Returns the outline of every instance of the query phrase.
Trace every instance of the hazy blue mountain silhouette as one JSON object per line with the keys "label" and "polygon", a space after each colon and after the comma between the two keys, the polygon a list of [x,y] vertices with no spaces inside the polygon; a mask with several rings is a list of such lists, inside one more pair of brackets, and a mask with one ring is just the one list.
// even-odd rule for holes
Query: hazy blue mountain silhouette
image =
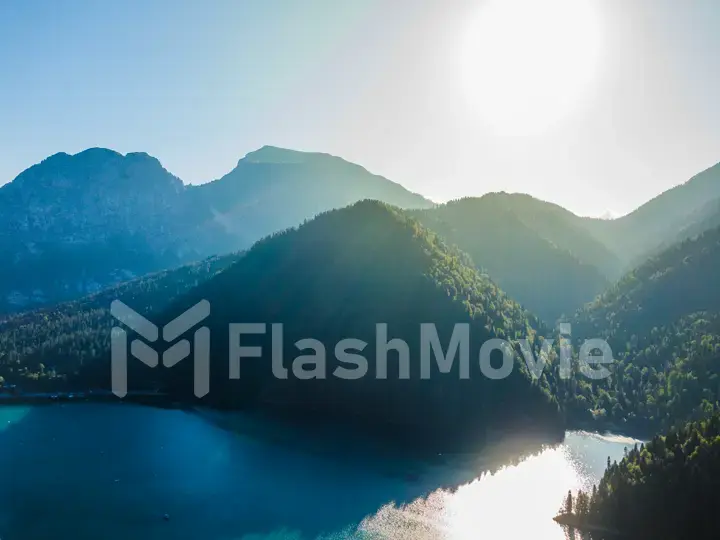
{"label": "hazy blue mountain silhouette", "polygon": [[718,221],[713,221],[712,214],[716,211],[707,204],[720,200],[720,162],[696,175],[686,182],[657,196],[626,216],[613,220],[585,219],[584,224],[592,234],[616,253],[624,262],[626,269],[640,264],[649,256],[674,243],[697,235],[713,227]]}
{"label": "hazy blue mountain silhouette", "polygon": [[144,153],[121,154],[108,149],[92,148],[74,155],[58,153],[22,172],[16,179],[0,188],[0,256],[5,263],[0,271],[0,314],[77,298],[117,282],[212,255],[244,249],[263,236],[297,224],[325,210],[341,207],[366,198],[375,198],[404,208],[431,206],[429,201],[382,177],[374,175],[359,166],[330,155],[264,147],[240,160],[237,167],[223,178],[200,186],[188,186],[161,166],[158,160]]}
{"label": "hazy blue mountain silhouette", "polygon": [[428,200],[381,176],[375,175],[358,165],[328,154],[303,152],[266,146],[241,159],[232,171],[218,180],[189,189],[199,206],[210,209],[218,222],[246,247],[263,236],[290,227],[329,209],[344,207],[364,199],[375,199],[403,208],[426,208],[433,205]]}

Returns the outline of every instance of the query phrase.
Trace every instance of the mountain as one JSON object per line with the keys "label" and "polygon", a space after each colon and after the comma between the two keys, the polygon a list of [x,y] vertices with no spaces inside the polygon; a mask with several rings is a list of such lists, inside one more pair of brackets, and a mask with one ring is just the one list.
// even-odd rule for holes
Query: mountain
{"label": "mountain", "polygon": [[295,151],[266,146],[245,156],[231,172],[216,181],[190,189],[199,206],[210,208],[217,221],[245,247],[265,236],[296,225],[324,211],[344,207],[364,199],[376,199],[401,208],[426,208],[433,205],[428,200],[383,177],[369,173],[365,168],[328,154]]}
{"label": "mountain", "polygon": [[611,345],[624,348],[626,343],[648,333],[655,327],[669,324],[686,315],[701,311],[720,312],[720,291],[717,286],[717,270],[720,266],[720,229],[714,229],[704,233],[700,236],[675,245],[630,272],[597,299],[578,312],[573,322],[575,332],[586,337],[604,337],[610,339]]}
{"label": "mountain", "polygon": [[685,240],[694,238],[709,230],[720,227],[720,197],[705,204],[682,222],[678,224],[678,230],[674,237],[662,244],[657,251],[661,251],[666,248]]}
{"label": "mountain", "polygon": [[109,150],[95,148],[73,155],[57,154],[26,170],[12,182],[0,188],[0,256],[4,262],[0,271],[0,312],[13,311],[27,306],[47,304],[99,290],[103,284],[122,280],[166,266],[172,266],[188,256],[197,257],[181,240],[184,207],[183,202],[184,187],[181,181],[166,171],[157,160],[144,154],[129,154],[125,156]]}
{"label": "mountain", "polygon": [[[161,326],[200,300],[210,301],[211,317],[205,322],[211,330],[212,382],[206,405],[255,408],[305,421],[336,421],[424,448],[451,450],[483,442],[488,434],[514,426],[553,438],[562,431],[552,369],[538,380],[532,379],[518,349],[518,339],[528,338],[537,357],[546,328],[475,269],[465,254],[445,244],[440,237],[398,209],[376,201],[364,201],[347,208],[324,213],[296,229],[289,229],[261,240],[248,252],[218,257],[129,281],[76,301],[11,316],[0,324],[0,380],[26,390],[109,388],[110,327],[118,325],[108,309],[117,298]],[[283,353],[290,376],[287,380],[273,378],[270,328],[265,336],[242,336],[265,348],[264,358],[242,360],[240,380],[228,380],[229,327],[230,323],[283,323]],[[130,363],[130,383],[134,389],[165,388],[181,400],[192,399],[192,363],[186,362],[171,370],[146,368],[139,362]],[[510,376],[501,380],[489,380],[478,366],[479,347],[490,338],[506,339],[513,353]],[[297,364],[301,350],[293,343],[311,337],[326,351],[326,379],[300,380]],[[349,350],[366,358],[369,374],[358,381],[334,377],[337,367],[352,368],[354,359],[338,360],[336,344],[347,337],[367,342],[367,346]],[[448,372],[442,372],[436,363],[437,354],[451,354],[447,348],[458,324],[468,324],[467,378],[462,377],[459,357]],[[434,322],[441,350],[429,352],[429,379],[422,375],[422,323]],[[387,324],[387,379],[375,378],[379,369],[376,324]],[[405,360],[396,350],[398,338],[408,343],[408,378],[400,377]],[[496,350],[491,366],[498,367],[500,352]]]}
{"label": "mountain", "polygon": [[334,156],[265,147],[244,157],[233,171],[219,180],[199,186],[187,186],[163,168],[158,160],[143,153],[122,154],[98,147],[73,155],[59,153],[24,171],[13,181],[0,188],[0,255],[5,263],[0,270],[0,314],[71,300],[99,290],[104,286],[208,256],[247,248],[262,236],[299,223],[323,211],[368,198],[376,198],[401,207],[429,207],[432,203],[392,182]]}
{"label": "mountain", "polygon": [[602,274],[611,279],[620,272],[622,262],[616,255],[593,236],[588,234],[585,225],[586,219],[578,216],[556,204],[542,201],[525,194],[512,194],[501,193],[489,195],[488,203],[500,205],[521,217],[524,223],[537,231],[540,235],[560,248],[569,252],[582,263],[592,265],[599,269]]}
{"label": "mountain", "polygon": [[612,375],[606,379],[595,381],[578,381],[572,394],[563,399],[571,417],[584,422],[584,428],[594,424],[597,428],[651,435],[689,421],[701,419],[720,409],[720,317],[717,313],[697,312],[664,326],[655,327],[647,334],[636,336],[624,346],[613,346],[615,362],[608,367]]}
{"label": "mountain", "polygon": [[[720,201],[720,162],[695,176],[683,184],[666,191],[627,215],[614,220],[586,219],[584,223],[588,230],[625,262],[626,268],[642,263],[647,256],[657,252],[661,246],[668,246],[677,241],[705,232],[702,223],[709,201]],[[683,236],[678,233],[691,227],[691,232]],[[715,222],[706,224],[710,227]]]}
{"label": "mountain", "polygon": [[720,409],[720,297],[717,287],[717,270],[720,265],[720,229],[713,229],[695,238],[676,245],[632,271],[595,301],[578,312],[572,322],[572,338],[578,344],[586,339],[601,338],[606,340],[612,349],[615,362],[610,366],[613,376],[591,384],[579,382],[574,405],[581,417],[590,411],[596,419],[607,420],[618,429],[632,429],[650,433],[701,417]]}
{"label": "mountain", "polygon": [[110,313],[111,302],[120,300],[145,317],[151,317],[159,311],[166,309],[171,302],[239,260],[244,253],[234,253],[228,255],[216,256],[180,267],[151,274],[110,287],[81,299],[10,316],[0,323],[0,377],[9,384],[15,384],[24,389],[56,389],[67,384],[87,390],[77,378],[77,373],[91,367],[91,372],[83,375],[91,378],[89,384],[96,372],[93,365],[99,357],[108,356],[111,328],[117,323]]}
{"label": "mountain", "polygon": [[594,486],[591,494],[581,493],[576,499],[575,510],[582,524],[601,524],[604,528],[619,531],[623,537],[674,540],[678,538],[708,539],[719,537],[720,529],[716,516],[717,509],[720,504],[720,493],[717,488],[717,479],[720,475],[720,414],[706,420],[691,423],[662,435],[655,436],[650,442],[633,447],[620,462],[610,463],[598,485]]}
{"label": "mountain", "polygon": [[571,314],[608,287],[608,281],[603,272],[613,274],[621,263],[578,223],[579,218],[555,205],[538,200],[526,195],[513,195],[502,193],[493,193],[480,198],[461,199],[432,209],[413,211],[414,215],[428,227],[436,231],[470,255],[477,266],[484,269],[506,292],[548,323],[554,323],[562,314]]}
{"label": "mountain", "polygon": [[[548,379],[532,380],[523,362],[514,356],[512,374],[501,380],[492,380],[481,374],[478,359],[480,345],[490,338],[503,338],[514,344],[527,336],[538,349],[543,326],[474,268],[462,253],[446,245],[437,235],[398,210],[376,201],[364,201],[344,209],[327,212],[298,228],[278,233],[257,243],[238,262],[198,287],[172,306],[160,320],[166,322],[203,299],[210,303],[211,365],[211,383],[206,405],[256,408],[309,421],[341,420],[345,424],[429,447],[456,448],[454,444],[481,442],[486,431],[520,426],[527,430],[559,427],[558,408]],[[468,379],[462,378],[458,359],[448,373],[441,373],[434,361],[426,379],[421,373],[421,323],[433,322],[444,351],[458,322],[469,325],[469,353]],[[265,334],[242,336],[243,346],[261,346],[261,358],[244,359],[239,364],[237,381],[228,379],[229,343],[238,341],[237,335],[227,338],[229,325],[236,323],[267,324]],[[387,339],[402,339],[409,345],[406,361],[394,350],[389,355],[387,376],[382,378],[379,358],[386,337],[377,337],[377,324],[387,324]],[[186,397],[191,395],[193,370],[188,362],[170,372],[173,392]],[[366,363],[368,374],[355,380],[341,378],[336,370]],[[357,340],[352,346],[353,359],[338,360],[337,344],[348,337]],[[286,380],[273,375],[272,344],[288,372]],[[135,363],[138,370],[132,380],[142,387],[145,376],[151,379],[158,373]],[[283,325],[281,346],[271,336],[270,323]]]}

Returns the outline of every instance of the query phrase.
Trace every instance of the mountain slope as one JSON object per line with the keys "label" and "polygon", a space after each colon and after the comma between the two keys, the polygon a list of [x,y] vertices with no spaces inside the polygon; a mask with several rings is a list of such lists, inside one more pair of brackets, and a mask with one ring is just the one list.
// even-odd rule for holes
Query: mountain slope
{"label": "mountain slope", "polygon": [[568,401],[571,415],[588,420],[591,412],[595,420],[601,420],[600,429],[627,430],[639,434],[653,434],[691,420],[702,419],[714,411],[720,411],[720,318],[717,313],[698,312],[681,318],[674,323],[653,328],[649,333],[635,337],[623,346],[616,340],[613,349],[615,361],[609,366],[612,376],[595,382],[578,381],[574,398]]}
{"label": "mountain slope", "polygon": [[[585,219],[585,226],[599,239],[622,259],[628,267],[642,263],[649,254],[657,252],[661,245],[668,246],[678,240],[702,233],[705,229],[700,226],[702,219],[698,220],[697,216],[703,214],[709,201],[720,200],[720,162],[696,175],[688,181],[661,194],[626,216],[612,220]],[[694,224],[693,230],[683,237],[678,238],[679,232]]]}
{"label": "mountain slope", "polygon": [[608,420],[619,429],[639,429],[646,433],[668,428],[690,420],[701,418],[714,410],[720,410],[720,348],[717,337],[720,333],[720,294],[718,290],[717,270],[720,266],[720,229],[714,229],[692,240],[688,240],[665,251],[630,273],[595,301],[576,314],[572,327],[572,338],[578,344],[585,339],[604,338],[613,350],[614,364],[610,366],[613,376],[590,384],[579,384],[583,398],[576,403],[585,407],[584,415],[591,409],[594,416]]}
{"label": "mountain slope", "polygon": [[[480,344],[492,337],[514,340],[528,336],[537,344],[537,322],[466,262],[462,254],[447,248],[435,234],[391,207],[367,200],[344,209],[325,213],[304,225],[259,241],[239,262],[202,285],[168,311],[166,321],[204,298],[211,303],[212,384],[206,400],[217,405],[254,407],[313,420],[341,418],[345,424],[360,426],[394,437],[406,437],[424,445],[452,445],[459,439],[482,440],[484,431],[517,425],[557,425],[557,407],[546,380],[533,384],[522,362],[516,359],[511,376],[502,380],[488,380],[480,374],[477,360]],[[461,379],[457,360],[450,373],[440,373],[436,366],[427,380],[420,373],[420,324],[434,322],[442,345],[446,347],[456,323],[470,324],[470,379]],[[283,323],[284,365],[289,371],[287,380],[274,377],[271,371],[270,335],[242,336],[243,344],[263,346],[263,357],[242,360],[239,380],[228,380],[229,341],[226,337],[229,323]],[[403,338],[408,345],[408,378],[401,378],[399,355],[391,352],[386,379],[378,379],[376,324],[387,323],[388,339]],[[335,368],[349,366],[336,359],[335,344],[348,337],[366,342],[366,347],[354,351],[366,358],[369,370],[366,376],[356,380],[337,378]],[[325,379],[304,380],[296,362],[301,352],[293,343],[305,337],[318,340],[326,351]],[[185,372],[173,370],[177,386],[185,395],[191,392],[192,369],[188,363]]]}
{"label": "mountain slope", "polygon": [[[477,266],[486,269],[490,276],[509,294],[548,323],[552,323],[563,314],[571,314],[606,288],[609,282],[592,263],[601,264],[607,270],[607,259],[613,259],[611,255],[582,229],[571,224],[576,217],[546,203],[521,195],[491,194],[478,199],[461,199],[433,209],[413,212],[418,219],[469,254]],[[593,262],[583,262],[572,252],[573,248]],[[604,253],[606,260],[600,260]]]}
{"label": "mountain slope", "polygon": [[183,205],[183,185],[154,159],[144,154],[121,155],[106,149],[90,149],[76,155],[57,154],[23,172],[12,182],[0,188],[0,255],[4,262],[0,270],[0,313],[35,304],[44,304],[79,296],[99,289],[103,284],[129,278],[159,268],[176,264],[184,258],[181,236]]}
{"label": "mountain slope", "polygon": [[582,263],[591,265],[599,269],[601,273],[610,279],[617,276],[622,267],[622,263],[615,253],[589,233],[584,225],[585,219],[574,214],[558,205],[540,200],[525,194],[495,193],[487,195],[489,204],[499,205],[504,208],[511,211],[521,219],[523,223],[535,230],[538,234],[558,247],[569,252]]}
{"label": "mountain slope", "polygon": [[632,337],[647,334],[653,327],[672,323],[682,316],[701,311],[720,312],[720,293],[717,270],[720,266],[720,229],[713,229],[695,238],[675,245],[632,271],[595,301],[582,309],[576,316],[574,322],[575,330],[582,336],[603,337],[610,338],[612,345],[623,347]]}
{"label": "mountain slope", "polygon": [[383,177],[372,174],[360,166],[327,154],[294,151],[267,146],[249,154],[239,161],[235,169],[220,179],[191,189],[191,193],[200,206],[210,208],[218,221],[246,248],[261,237],[298,224],[324,211],[349,205],[364,199],[375,199],[403,208],[425,208],[431,206],[430,202]]}
{"label": "mountain slope", "polygon": [[679,224],[678,231],[673,238],[662,245],[661,248],[666,248],[672,246],[673,244],[697,237],[705,232],[715,228],[720,227],[720,197],[705,204],[691,215],[686,220]]}
{"label": "mountain slope", "polygon": [[56,306],[13,315],[0,322],[0,376],[9,384],[16,384],[26,390],[30,387],[45,387],[55,388],[66,379],[72,380],[77,372],[84,366],[88,366],[100,356],[108,356],[111,327],[117,323],[110,313],[110,305],[115,300],[121,300],[143,316],[152,317],[154,313],[166,309],[171,302],[242,258],[242,252],[207,259],[176,268],[144,276],[106,289],[81,299]]}
{"label": "mountain slope", "polygon": [[404,207],[427,207],[432,203],[381,177],[373,175],[361,167],[332,156],[265,147],[241,159],[236,169],[222,179],[200,186],[187,186],[163,168],[157,159],[141,153],[123,155],[108,149],[93,148],[75,155],[57,154],[21,173],[14,181],[0,188],[0,257],[6,262],[0,269],[0,314],[74,299],[120,281],[212,255],[247,248],[260,237],[299,223],[323,211],[373,197]]}

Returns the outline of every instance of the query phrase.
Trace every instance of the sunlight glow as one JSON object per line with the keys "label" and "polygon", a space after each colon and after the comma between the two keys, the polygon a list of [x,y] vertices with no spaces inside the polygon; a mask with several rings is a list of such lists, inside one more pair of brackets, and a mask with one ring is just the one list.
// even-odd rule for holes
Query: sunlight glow
{"label": "sunlight glow", "polygon": [[503,134],[521,135],[542,133],[572,112],[585,95],[597,76],[602,52],[602,31],[600,18],[594,0],[487,0],[469,22],[462,45],[461,63],[464,90],[470,104],[492,128]]}
{"label": "sunlight glow", "polygon": [[507,466],[494,473],[484,473],[474,481],[453,491],[437,490],[424,499],[419,499],[403,507],[397,507],[392,504],[384,507],[375,515],[364,520],[359,529],[370,538],[392,538],[396,540],[475,540],[479,538],[507,538],[547,540],[561,540],[565,537],[563,529],[551,519],[557,513],[568,490],[587,489],[591,480],[586,478],[572,454],[566,447],[549,448],[514,465]]}

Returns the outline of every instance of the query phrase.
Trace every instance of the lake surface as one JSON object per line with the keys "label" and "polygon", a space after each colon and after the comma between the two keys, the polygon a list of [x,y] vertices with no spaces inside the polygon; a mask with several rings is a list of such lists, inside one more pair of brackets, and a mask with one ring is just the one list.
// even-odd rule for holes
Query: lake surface
{"label": "lake surface", "polygon": [[0,406],[0,536],[3,540],[68,539],[319,540],[474,540],[478,538],[552,540],[565,538],[564,530],[552,521],[567,491],[589,486],[602,475],[608,456],[617,460],[633,442],[628,439],[570,432],[562,445],[543,449],[519,459],[502,445],[475,456],[443,457],[430,464],[399,458],[348,438],[339,443],[323,435],[266,424],[237,413],[195,413],[122,404],[69,404],[32,407]]}

